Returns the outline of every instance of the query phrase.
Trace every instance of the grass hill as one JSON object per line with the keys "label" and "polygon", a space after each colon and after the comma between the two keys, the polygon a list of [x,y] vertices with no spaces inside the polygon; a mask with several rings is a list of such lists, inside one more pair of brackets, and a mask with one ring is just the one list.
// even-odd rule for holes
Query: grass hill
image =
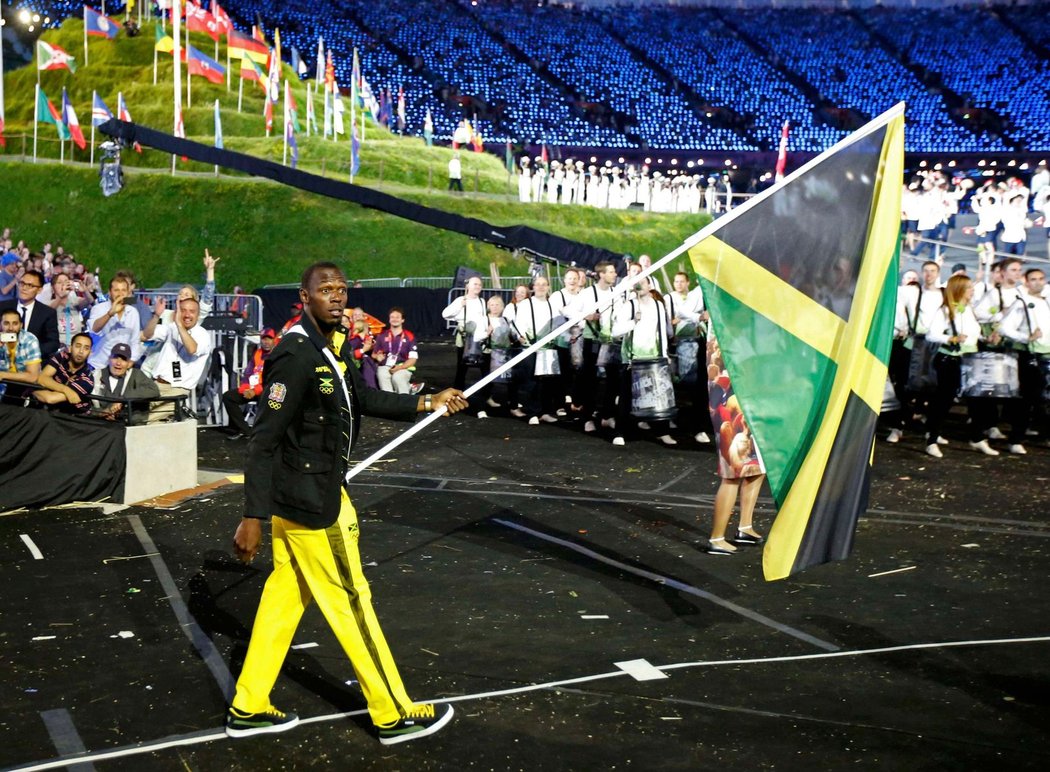
{"label": "grass hill", "polygon": [[[506,252],[450,233],[244,176],[212,176],[212,166],[179,161],[177,177],[166,173],[172,157],[149,149],[142,154],[123,152],[127,190],[108,200],[101,195],[96,170],[80,164],[0,163],[0,225],[13,227],[31,246],[54,240],[106,274],[122,266],[135,270],[147,285],[197,280],[204,247],[225,258],[220,265],[221,288],[236,282],[250,286],[295,280],[305,262],[326,257],[345,262],[348,275],[357,278],[451,274],[459,264],[485,271],[492,260],[502,265],[504,273],[520,273],[523,267]],[[354,181],[444,210],[478,217],[497,225],[524,224],[621,252],[664,254],[705,223],[706,216],[664,215],[516,202],[502,157],[462,152],[466,196],[444,193],[450,148],[426,146],[420,139],[397,136],[369,121],[361,151],[361,171]],[[62,87],[66,86],[85,133],[89,135],[92,91],[97,91],[113,111],[121,91],[136,122],[170,131],[173,113],[171,55],[159,54],[158,85],[153,86],[153,27],[136,38],[89,39],[89,66],[83,66],[83,21],[72,18],[43,37],[74,55],[80,65],[75,75],[65,70],[39,72],[43,92],[60,108]],[[243,112],[237,112],[237,77],[230,90],[195,76],[192,86],[193,106],[183,113],[188,137],[209,144],[213,141],[215,100],[219,99],[225,147],[272,160],[281,160],[280,104],[277,109],[278,137],[265,138],[262,91],[256,83],[245,82]],[[7,149],[0,149],[0,160],[14,161],[32,153],[34,66],[28,66],[6,74]],[[347,179],[350,144],[299,135],[300,169]],[[55,127],[42,123],[38,128],[38,156],[46,160],[60,157]],[[306,112],[306,86],[285,66],[304,124]],[[193,32],[190,43],[212,57],[215,43]],[[88,161],[88,153],[66,144],[66,161]]]}

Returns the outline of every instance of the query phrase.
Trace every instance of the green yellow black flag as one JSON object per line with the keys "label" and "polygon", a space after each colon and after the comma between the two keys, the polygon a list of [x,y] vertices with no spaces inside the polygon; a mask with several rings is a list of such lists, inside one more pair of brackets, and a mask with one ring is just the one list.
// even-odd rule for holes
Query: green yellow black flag
{"label": "green yellow black flag", "polygon": [[771,489],[779,510],[764,551],[765,578],[778,579],[814,565],[848,556],[858,518],[866,508],[875,429],[885,385],[895,303],[904,148],[904,104],[899,104],[748,203],[697,234],[688,251],[700,281],[735,394],[765,462]]}

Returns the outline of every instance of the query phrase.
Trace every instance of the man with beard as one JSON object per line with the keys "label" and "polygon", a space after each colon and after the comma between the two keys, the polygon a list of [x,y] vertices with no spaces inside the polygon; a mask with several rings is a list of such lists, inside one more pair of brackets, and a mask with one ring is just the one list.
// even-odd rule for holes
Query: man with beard
{"label": "man with beard", "polygon": [[81,414],[87,413],[90,409],[90,403],[87,398],[93,389],[92,368],[87,364],[92,348],[92,339],[87,333],[79,333],[73,337],[70,348],[55,353],[41,371],[36,384],[42,388],[33,393],[34,399],[44,404],[55,407],[62,412]]}

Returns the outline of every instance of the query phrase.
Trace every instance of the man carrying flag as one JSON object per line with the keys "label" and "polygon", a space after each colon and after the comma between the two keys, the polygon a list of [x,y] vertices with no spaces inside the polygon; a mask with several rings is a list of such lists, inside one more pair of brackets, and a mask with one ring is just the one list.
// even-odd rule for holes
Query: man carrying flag
{"label": "man carrying flag", "polygon": [[63,86],[63,102],[62,119],[72,139],[82,151],[86,146],[86,141],[79,124],[76,114],[68,96],[67,89]]}
{"label": "man carrying flag", "polygon": [[51,44],[41,39],[37,41],[38,63],[38,70],[42,71],[47,70],[67,69],[75,73],[77,68],[75,58],[70,55],[63,49],[55,44]]}

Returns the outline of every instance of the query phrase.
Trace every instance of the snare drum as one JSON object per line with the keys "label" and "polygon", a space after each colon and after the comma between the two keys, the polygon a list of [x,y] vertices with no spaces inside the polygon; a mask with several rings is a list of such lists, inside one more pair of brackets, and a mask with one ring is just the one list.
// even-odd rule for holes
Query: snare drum
{"label": "snare drum", "polygon": [[666,358],[632,360],[630,364],[632,401],[631,406],[631,415],[644,420],[664,420],[673,418],[677,413],[670,364]]}
{"label": "snare drum", "polygon": [[543,377],[556,376],[560,374],[560,368],[557,351],[556,349],[540,349],[534,354],[535,360],[534,376],[539,377]]}
{"label": "snare drum", "polygon": [[[501,348],[493,348],[490,354],[490,372],[494,372],[509,361],[511,357],[511,353],[509,349]],[[510,382],[513,370],[509,369],[494,378],[494,382]]]}
{"label": "snare drum", "polygon": [[696,339],[679,340],[676,347],[677,361],[677,378],[678,382],[689,385],[695,384],[698,379],[698,365],[699,343]]}
{"label": "snare drum", "polygon": [[475,340],[472,334],[465,342],[462,359],[465,366],[470,367],[480,366],[483,361],[483,356],[482,341]]}
{"label": "snare drum", "polygon": [[1043,402],[1050,404],[1050,355],[1043,354],[1036,357],[1036,363],[1042,375],[1042,391],[1041,393]]}
{"label": "snare drum", "polygon": [[1019,383],[1018,364],[1016,354],[1009,352],[997,352],[988,351],[962,355],[961,366],[961,384],[958,396],[976,398],[1015,398],[1019,396]]}

